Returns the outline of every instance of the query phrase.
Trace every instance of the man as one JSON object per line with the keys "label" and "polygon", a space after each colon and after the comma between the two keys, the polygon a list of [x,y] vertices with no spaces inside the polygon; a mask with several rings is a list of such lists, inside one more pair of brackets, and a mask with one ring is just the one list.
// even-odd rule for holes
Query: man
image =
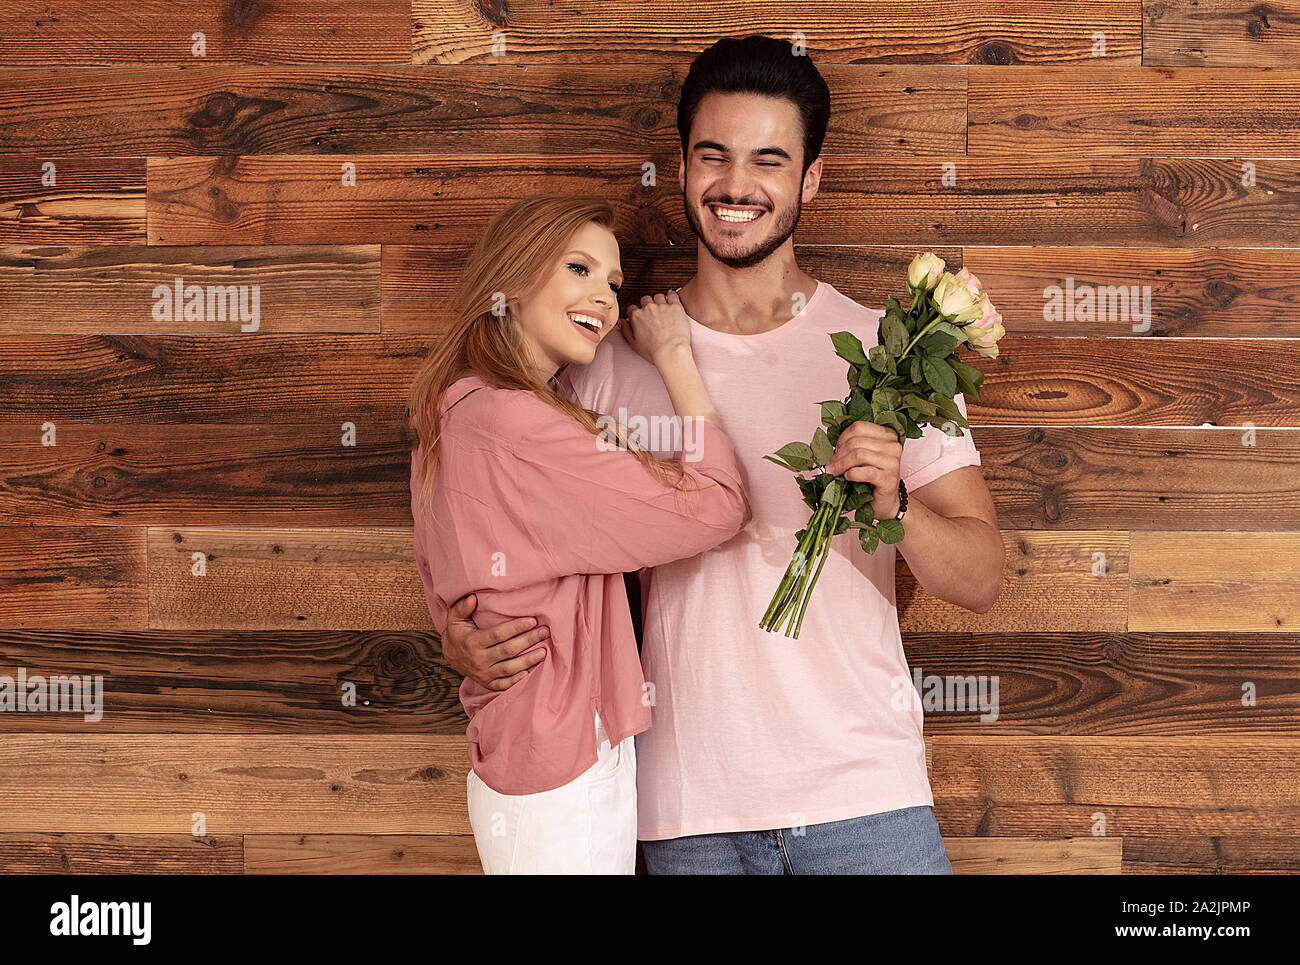
{"label": "man", "polygon": [[[938,598],[984,613],[997,599],[1004,556],[995,513],[969,433],[956,440],[931,427],[901,446],[893,429],[857,421],[840,436],[828,471],[874,485],[876,519],[897,518],[906,488],[905,539],[868,555],[853,537],[833,542],[797,640],[758,627],[810,513],[788,471],[762,458],[792,440],[809,438],[818,421],[816,402],[845,396],[845,364],[834,355],[829,333],[848,329],[872,347],[881,312],[866,309],[797,268],[791,239],[804,203],[816,197],[822,171],[821,146],[829,115],[829,90],[810,60],[774,38],[723,39],[695,59],[682,90],[677,116],[682,145],[679,179],[689,222],[697,235],[697,273],[679,291],[700,372],[749,476],[754,519],[740,534],[715,550],[649,571],[643,579],[644,622],[642,657],[654,724],[637,738],[638,832],[649,873],[952,873],[933,813],[918,707],[903,652],[894,600],[895,551],[901,551],[921,586]],[[619,418],[671,418],[673,409],[658,373],[621,338],[610,337],[587,368],[566,372],[569,392],[587,408]],[[545,654],[525,619],[478,631],[470,618],[472,595],[453,608],[443,651],[451,667],[493,689],[512,687]]]}

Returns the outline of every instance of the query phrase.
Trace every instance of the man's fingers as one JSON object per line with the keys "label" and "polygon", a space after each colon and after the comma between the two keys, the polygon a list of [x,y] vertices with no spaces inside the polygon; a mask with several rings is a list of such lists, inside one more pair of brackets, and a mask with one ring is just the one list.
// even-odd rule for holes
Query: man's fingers
{"label": "man's fingers", "polygon": [[471,593],[464,596],[455,602],[451,608],[450,612],[456,616],[461,617],[467,617],[472,612],[476,605],[476,599],[474,594]]}
{"label": "man's fingers", "polygon": [[482,647],[494,646],[526,632],[536,626],[536,619],[531,617],[522,617],[477,631],[473,644]]}
{"label": "man's fingers", "polygon": [[[500,661],[506,661],[517,656],[532,647],[549,636],[549,627],[539,627],[531,631],[510,639],[492,648],[492,657]],[[538,652],[544,653],[546,651],[542,650]]]}
{"label": "man's fingers", "polygon": [[499,678],[492,681],[486,685],[487,689],[495,691],[502,691],[506,690],[521,680],[526,676],[528,671],[524,670],[509,677]]}
{"label": "man's fingers", "polygon": [[503,661],[493,666],[493,671],[509,677],[517,676],[520,671],[526,670],[541,662],[546,657],[546,650],[539,647],[513,659]]}

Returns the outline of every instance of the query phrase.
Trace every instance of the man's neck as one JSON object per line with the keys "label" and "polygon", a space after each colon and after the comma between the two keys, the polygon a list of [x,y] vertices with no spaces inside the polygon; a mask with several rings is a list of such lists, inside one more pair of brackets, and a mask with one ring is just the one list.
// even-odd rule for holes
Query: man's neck
{"label": "man's neck", "polygon": [[787,254],[779,250],[759,265],[742,269],[733,268],[715,260],[701,245],[697,272],[678,292],[686,312],[694,319],[712,330],[722,333],[745,335],[759,334],[779,328],[801,311],[817,287],[817,280],[798,269],[792,250]]}

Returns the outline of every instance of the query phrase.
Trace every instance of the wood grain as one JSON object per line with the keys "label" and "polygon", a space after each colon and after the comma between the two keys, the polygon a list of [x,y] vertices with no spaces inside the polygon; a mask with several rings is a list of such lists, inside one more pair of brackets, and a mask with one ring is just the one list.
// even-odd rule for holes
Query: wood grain
{"label": "wood grain", "polygon": [[1300,60],[1300,6],[1293,0],[1275,0],[1266,4],[1249,3],[1238,0],[1145,0],[1143,6],[1142,42],[1143,64],[1178,67],[1294,68]]}
{"label": "wood grain", "polygon": [[147,618],[147,589],[145,567],[145,536],[143,528],[102,526],[50,526],[40,527],[0,525],[0,613],[0,626],[7,628],[143,627]]}
{"label": "wood grain", "polygon": [[9,735],[0,747],[0,832],[189,833],[202,814],[207,835],[320,832],[470,834],[466,803],[467,756],[465,738],[398,733],[343,737],[311,735],[272,736],[158,735]]}
{"label": "wood grain", "polygon": [[1129,625],[1132,630],[1235,631],[1293,632],[1300,624],[1300,532],[1256,533],[1147,533],[1131,534],[1133,559]]}
{"label": "wood grain", "polygon": [[211,835],[199,837],[188,834],[153,834],[6,832],[0,834],[0,872],[7,874],[48,874],[71,875],[107,874],[122,875],[157,874],[241,874],[244,867],[244,839],[238,835]]}
{"label": "wood grain", "polygon": [[1006,836],[1078,836],[1092,834],[1103,816],[1107,836],[1147,835],[1174,838],[1209,835],[1295,835],[1300,827],[1300,740],[1244,737],[1165,738],[1161,737],[1022,737],[934,736],[932,776],[935,814],[945,835]]}
{"label": "wood grain", "polygon": [[[199,63],[331,63],[408,61],[411,53],[410,10],[407,0],[375,0],[343,6],[331,0],[282,0],[278,2],[226,2],[222,0],[187,0],[183,8],[168,0],[138,0],[126,5],[97,3],[92,0],[62,0],[55,11],[46,0],[11,0],[0,7],[0,63],[17,67],[149,64],[187,66]],[[195,31],[204,34],[206,49],[202,57],[193,53]]]}
{"label": "wood grain", "polygon": [[1187,157],[1218,155],[1275,156],[1300,154],[1300,114],[1294,107],[1300,92],[1300,70],[1242,70],[1235,65],[1222,68],[1131,67],[1113,66],[1104,72],[1085,66],[972,67],[969,72],[967,153],[972,156],[1045,157],[1071,158],[1136,154]]}
{"label": "wood grain", "polygon": [[1094,41],[1089,31],[1105,31],[1106,63],[1139,63],[1141,48],[1141,7],[1126,0],[1102,0],[1092,3],[1070,0],[1048,6],[1017,0],[993,6],[957,2],[945,6],[941,19],[933,6],[914,0],[865,0],[853,3],[818,4],[814,11],[798,0],[777,0],[759,5],[720,0],[705,7],[616,0],[586,7],[562,7],[539,0],[514,0],[507,9],[483,6],[470,0],[412,0],[415,60],[419,63],[492,62],[495,32],[504,33],[506,63],[607,63],[614,61],[687,62],[720,37],[762,33],[785,39],[799,32],[817,63],[936,63],[1095,62]]}
{"label": "wood grain", "polygon": [[31,156],[0,155],[0,244],[78,245],[143,243],[146,236],[146,160],[142,158]]}
{"label": "wood grain", "polygon": [[82,712],[0,713],[0,734],[83,733],[336,734],[400,732],[464,736],[468,722],[457,695],[462,678],[443,661],[437,634],[364,630],[329,632],[292,630],[271,632],[142,630],[136,631],[48,631],[0,632],[0,673],[15,678],[19,668],[48,679],[55,676],[101,677],[102,718],[89,720]]}
{"label": "wood grain", "polygon": [[[935,246],[977,244],[1261,247],[1293,245],[1300,220],[1300,160],[1263,158],[1255,162],[1257,182],[1268,190],[1242,192],[1240,162],[1216,158],[984,158],[941,155],[923,158],[831,156],[825,159],[819,196],[804,207],[799,240],[806,243]],[[594,194],[609,199],[617,211],[616,233],[630,244],[694,244],[676,178],[678,151],[669,154],[457,155],[246,156],[150,158],[148,168],[148,236],[150,244],[470,244],[494,214],[516,198],[533,193]],[[643,164],[656,165],[656,186],[642,186]],[[356,164],[356,186],[343,185],[343,163]]]}
{"label": "wood grain", "polygon": [[0,248],[0,334],[236,334],[244,330],[263,333],[379,332],[380,250],[378,246],[301,247],[141,246],[37,246]]}
{"label": "wood grain", "polygon": [[[674,117],[686,65],[632,64],[507,66],[489,63],[469,66],[192,67],[181,73],[153,68],[0,70],[0,152],[100,156],[107,153],[149,155],[524,154],[581,154],[597,146],[603,152],[675,154],[681,144]],[[966,68],[955,66],[830,66],[822,72],[837,101],[822,150],[836,154],[960,154],[966,152]]]}

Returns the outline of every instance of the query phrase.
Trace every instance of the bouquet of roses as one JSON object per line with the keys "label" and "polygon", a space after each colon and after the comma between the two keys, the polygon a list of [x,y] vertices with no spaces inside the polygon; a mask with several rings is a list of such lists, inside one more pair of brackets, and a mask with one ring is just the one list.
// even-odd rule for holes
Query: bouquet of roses
{"label": "bouquet of roses", "polygon": [[[984,374],[959,360],[955,351],[963,342],[978,355],[997,358],[997,342],[1004,333],[1001,318],[974,275],[964,268],[955,275],[944,270],[945,262],[930,252],[912,259],[906,275],[911,304],[905,311],[891,295],[877,333],[878,344],[867,351],[853,333],[839,332],[830,335],[837,355],[848,363],[849,395],[843,400],[821,401],[821,425],[809,443],[792,442],[765,458],[794,472],[805,503],[814,511],[806,528],[795,534],[797,549],[759,625],[770,632],[786,624],[784,635],[798,637],[804,613],[834,536],[855,528],[864,551],[872,554],[881,542],[895,544],[905,537],[900,519],[874,521],[872,483],[852,481],[824,471],[841,432],[857,420],[869,421],[895,429],[900,440],[922,437],[921,422],[958,437],[970,427],[953,400],[957,392],[978,398]],[[801,475],[816,468],[823,470],[810,477]]]}

